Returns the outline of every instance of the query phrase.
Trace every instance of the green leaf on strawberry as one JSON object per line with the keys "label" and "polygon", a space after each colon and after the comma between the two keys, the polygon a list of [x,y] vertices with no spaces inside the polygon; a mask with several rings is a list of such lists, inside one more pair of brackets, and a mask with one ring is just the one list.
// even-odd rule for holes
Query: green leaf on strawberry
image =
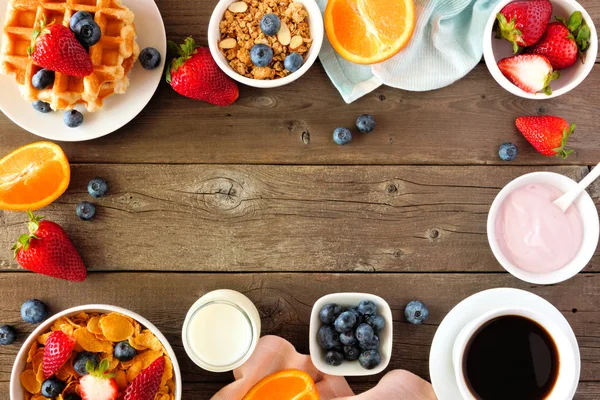
{"label": "green leaf on strawberry", "polygon": [[556,153],[556,156],[565,159],[571,154],[575,151],[571,149],[564,149],[567,144],[568,139],[572,134],[576,128],[576,124],[571,124],[569,128],[570,129],[564,129],[563,132],[563,136],[561,142],[561,146],[558,147],[553,149]]}
{"label": "green leaf on strawberry", "polygon": [[172,76],[172,72],[176,72],[186,61],[190,59],[192,55],[197,53],[196,49],[200,47],[195,45],[195,41],[191,36],[186,38],[183,44],[179,45],[172,41],[168,41],[168,53],[174,54],[174,57],[167,67],[166,70],[166,81],[171,84]]}

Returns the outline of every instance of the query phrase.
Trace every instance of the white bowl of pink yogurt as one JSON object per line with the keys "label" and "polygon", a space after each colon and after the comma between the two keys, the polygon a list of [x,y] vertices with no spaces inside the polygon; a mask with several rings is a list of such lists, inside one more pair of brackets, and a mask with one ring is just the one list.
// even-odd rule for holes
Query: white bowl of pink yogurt
{"label": "white bowl of pink yogurt", "polygon": [[566,280],[576,275],[588,264],[596,249],[600,235],[598,212],[594,203],[588,193],[584,191],[565,213],[551,203],[564,193],[577,185],[575,181],[563,175],[550,172],[534,172],[515,179],[505,186],[496,197],[489,211],[487,225],[488,240],[493,253],[500,264],[511,274],[524,281],[537,284],[555,284]]}

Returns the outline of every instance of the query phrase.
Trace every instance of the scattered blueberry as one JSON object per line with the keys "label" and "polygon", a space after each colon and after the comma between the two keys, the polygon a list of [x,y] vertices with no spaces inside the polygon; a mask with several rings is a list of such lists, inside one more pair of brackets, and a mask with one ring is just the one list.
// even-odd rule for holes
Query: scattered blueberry
{"label": "scattered blueberry", "polygon": [[303,58],[299,53],[293,52],[286,57],[284,61],[284,68],[291,72],[295,72],[301,68],[304,62]]}
{"label": "scattered blueberry", "polygon": [[73,15],[70,20],[70,28],[73,32],[75,29],[75,27],[80,21],[85,20],[93,20],[94,16],[90,13],[85,11],[79,11],[74,14]]}
{"label": "scattered blueberry", "polygon": [[377,308],[373,301],[365,300],[359,303],[358,310],[361,314],[365,315],[371,315],[376,314],[377,310]]}
{"label": "scattered blueberry", "polygon": [[318,332],[318,341],[320,345],[323,349],[328,350],[341,347],[341,344],[339,334],[333,327],[332,325],[322,325]]}
{"label": "scattered blueberry", "polygon": [[356,330],[355,332],[355,336],[360,343],[364,342],[368,342],[372,341],[375,334],[373,328],[369,325],[365,323],[364,323],[360,325],[359,325]]}
{"label": "scattered blueberry", "polygon": [[52,399],[57,397],[60,393],[61,394],[65,387],[65,383],[57,378],[53,376],[43,381],[41,388],[41,393],[44,397]]}
{"label": "scattered blueberry", "polygon": [[363,133],[370,133],[375,127],[375,122],[374,118],[370,115],[368,114],[365,114],[361,115],[357,118],[356,125],[359,131]]}
{"label": "scattered blueberry", "polygon": [[46,102],[39,100],[36,101],[32,103],[32,105],[35,110],[42,113],[48,113],[52,111],[50,104]]}
{"label": "scattered blueberry", "polygon": [[21,307],[20,311],[22,319],[27,323],[32,324],[36,324],[41,322],[48,318],[49,314],[48,308],[46,304],[40,300],[36,299],[30,299],[25,302]]}
{"label": "scattered blueberry", "polygon": [[353,331],[351,329],[350,331],[341,333],[339,336],[340,340],[343,345],[352,346],[357,344],[358,342]]}
{"label": "scattered blueberry", "polygon": [[47,69],[40,69],[32,78],[32,86],[36,89],[41,90],[45,89],[49,87],[54,83],[55,77],[55,72]]}
{"label": "scattered blueberry", "polygon": [[350,307],[346,310],[354,313],[356,313],[355,314],[357,318],[356,326],[357,326],[364,322],[364,316],[359,312],[357,307]]}
{"label": "scattered blueberry", "polygon": [[426,305],[420,301],[412,301],[405,307],[405,317],[407,321],[413,324],[421,324],[427,320],[429,316],[429,311]]}
{"label": "scattered blueberry", "polygon": [[80,112],[76,110],[70,110],[65,112],[63,119],[64,123],[69,127],[74,128],[79,127],[83,122],[83,114]]}
{"label": "scattered blueberry", "polygon": [[273,50],[268,46],[264,44],[255,44],[251,49],[250,54],[252,63],[256,66],[261,67],[267,66],[271,63],[273,56]]}
{"label": "scattered blueberry", "polygon": [[93,204],[86,201],[82,201],[77,205],[76,210],[76,214],[81,220],[88,221],[92,219],[95,216],[96,210],[95,206]]}
{"label": "scattered blueberry", "polygon": [[341,314],[337,318],[334,323],[334,326],[337,331],[341,333],[350,331],[355,325],[356,321],[356,317],[354,313],[346,311]]}
{"label": "scattered blueberry", "polygon": [[351,142],[352,138],[352,134],[350,130],[346,128],[342,127],[339,127],[334,130],[333,135],[333,139],[337,144],[341,145],[345,145]]}
{"label": "scattered blueberry", "polygon": [[336,304],[326,304],[320,311],[319,316],[322,323],[327,324],[333,324],[336,319],[341,313],[341,307]]}
{"label": "scattered blueberry", "polygon": [[97,23],[92,19],[83,19],[74,25],[73,31],[78,41],[84,46],[90,47],[94,45],[100,41],[101,37],[101,29]]}
{"label": "scattered blueberry", "polygon": [[82,400],[80,396],[75,393],[69,393],[64,396],[63,397],[64,400]]}
{"label": "scattered blueberry", "polygon": [[77,354],[73,361],[73,368],[80,376],[86,375],[89,373],[86,367],[87,362],[90,361],[93,365],[95,369],[100,362],[98,355],[90,352],[85,351]]}
{"label": "scattered blueberry", "polygon": [[144,69],[148,70],[152,70],[156,68],[160,65],[161,61],[161,56],[159,52],[154,48],[149,47],[144,49],[140,52],[139,59],[141,64]]}
{"label": "scattered blueberry", "polygon": [[362,367],[366,369],[372,369],[376,367],[381,363],[381,359],[378,350],[367,350],[362,353],[359,358],[359,362]]}
{"label": "scattered blueberry", "polygon": [[512,161],[516,158],[518,151],[517,147],[512,143],[508,142],[501,145],[498,152],[500,158],[504,161]]}
{"label": "scattered blueberry", "polygon": [[374,334],[371,340],[360,341],[359,343],[359,347],[364,350],[367,350],[378,349],[380,341],[379,342],[379,337],[375,335]]}
{"label": "scattered blueberry", "polygon": [[329,365],[333,366],[337,366],[341,365],[344,359],[344,356],[340,351],[336,350],[331,350],[326,353],[325,358],[325,362]]}
{"label": "scattered blueberry", "polygon": [[103,179],[98,177],[91,180],[88,184],[87,190],[90,195],[95,198],[99,198],[105,195],[108,191],[108,186],[107,182]]}
{"label": "scattered blueberry", "polygon": [[279,17],[273,13],[269,13],[264,15],[261,19],[260,23],[260,27],[263,33],[268,36],[272,36],[276,35],[279,31],[281,27],[281,22]]}
{"label": "scattered blueberry", "polygon": [[17,334],[14,328],[8,325],[3,325],[1,326],[0,327],[0,345],[9,345],[13,343],[16,339]]}
{"label": "scattered blueberry", "polygon": [[127,340],[117,343],[114,349],[114,357],[121,361],[129,361],[133,359],[137,354],[136,349],[131,346]]}
{"label": "scattered blueberry", "polygon": [[375,332],[377,333],[384,329],[385,325],[385,321],[383,317],[379,315],[375,314],[373,315],[367,315],[365,318],[365,322],[371,326],[372,326]]}
{"label": "scattered blueberry", "polygon": [[354,361],[359,359],[361,352],[359,348],[355,346],[347,345],[343,347],[344,357],[346,360],[350,361]]}

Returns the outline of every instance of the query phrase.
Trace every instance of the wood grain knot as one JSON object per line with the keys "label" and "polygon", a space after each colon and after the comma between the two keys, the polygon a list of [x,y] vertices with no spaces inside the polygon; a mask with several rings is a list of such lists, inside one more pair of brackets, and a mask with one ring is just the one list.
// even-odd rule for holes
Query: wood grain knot
{"label": "wood grain knot", "polygon": [[435,239],[439,237],[440,235],[440,234],[439,230],[435,229],[433,229],[429,231],[429,234],[428,234],[431,239]]}
{"label": "wood grain knot", "polygon": [[379,98],[380,101],[384,101],[386,100],[386,96],[384,95],[380,95]]}
{"label": "wood grain knot", "polygon": [[276,107],[277,103],[276,99],[268,96],[256,96],[253,101],[254,105],[258,108],[264,108],[262,109],[272,108]]}
{"label": "wood grain knot", "polygon": [[398,191],[398,187],[394,184],[389,184],[386,188],[386,192],[389,194],[397,193]]}
{"label": "wood grain knot", "polygon": [[224,177],[217,177],[203,182],[197,191],[199,197],[198,200],[205,204],[209,208],[217,209],[223,211],[227,211],[235,209],[241,205],[243,196],[244,189],[240,183],[233,179]]}
{"label": "wood grain knot", "polygon": [[310,142],[310,132],[308,131],[303,131],[300,136],[301,141],[304,145],[308,145]]}

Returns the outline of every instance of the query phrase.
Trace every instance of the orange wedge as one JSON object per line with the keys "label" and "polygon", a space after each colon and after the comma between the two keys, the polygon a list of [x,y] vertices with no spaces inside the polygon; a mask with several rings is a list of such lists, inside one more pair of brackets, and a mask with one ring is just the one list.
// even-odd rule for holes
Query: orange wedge
{"label": "orange wedge", "polygon": [[292,369],[290,370],[284,370],[270,375],[264,378],[255,385],[246,395],[242,400],[319,400],[320,397],[311,376],[302,371]]}
{"label": "orange wedge", "polygon": [[16,211],[35,210],[46,206],[62,195],[69,185],[70,177],[70,168],[69,163],[63,151],[58,145],[48,142],[37,142],[19,148],[0,160],[0,209]]}
{"label": "orange wedge", "polygon": [[325,27],[328,38],[333,47],[342,57],[351,62],[359,64],[375,64],[386,60],[398,53],[411,39],[415,25],[415,10],[413,0],[329,0],[324,17]]}

